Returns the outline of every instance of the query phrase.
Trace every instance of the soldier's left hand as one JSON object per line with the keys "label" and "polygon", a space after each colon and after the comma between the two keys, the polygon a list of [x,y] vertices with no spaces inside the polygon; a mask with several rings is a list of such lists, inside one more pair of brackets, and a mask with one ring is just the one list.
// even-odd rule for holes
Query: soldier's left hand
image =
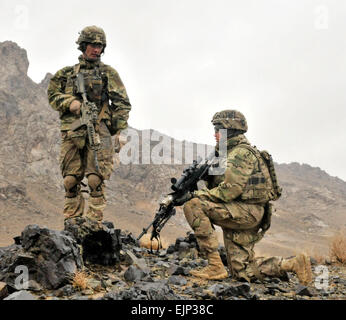
{"label": "soldier's left hand", "polygon": [[193,194],[191,192],[187,192],[187,193],[183,195],[183,196],[179,198],[174,200],[174,204],[177,206],[181,206],[182,205],[188,201],[193,198]]}
{"label": "soldier's left hand", "polygon": [[75,114],[78,115],[80,114],[81,104],[81,102],[77,100],[74,100],[70,105],[69,110],[70,108],[70,112]]}

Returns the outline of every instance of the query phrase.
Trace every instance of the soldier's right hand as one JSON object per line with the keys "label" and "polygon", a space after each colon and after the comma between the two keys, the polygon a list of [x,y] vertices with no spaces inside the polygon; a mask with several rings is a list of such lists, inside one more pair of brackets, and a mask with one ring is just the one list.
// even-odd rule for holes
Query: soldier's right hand
{"label": "soldier's right hand", "polygon": [[77,100],[74,100],[70,105],[69,110],[70,108],[70,112],[75,114],[78,115],[80,114],[81,104],[81,102]]}

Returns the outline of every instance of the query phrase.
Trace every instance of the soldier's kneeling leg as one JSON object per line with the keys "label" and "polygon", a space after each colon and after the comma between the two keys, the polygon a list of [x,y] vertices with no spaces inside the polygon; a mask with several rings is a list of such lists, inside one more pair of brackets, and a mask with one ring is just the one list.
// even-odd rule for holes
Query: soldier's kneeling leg
{"label": "soldier's kneeling leg", "polygon": [[89,199],[88,204],[89,207],[86,215],[90,218],[95,220],[102,221],[103,217],[103,212],[106,206],[106,201],[104,193],[104,187],[103,180],[98,176],[94,174],[90,174],[88,177],[88,183],[90,190],[90,195]]}
{"label": "soldier's kneeling leg", "polygon": [[254,246],[256,242],[257,238],[257,234],[256,230],[232,230],[223,228],[224,239],[224,243],[226,251],[228,264],[231,274],[234,279],[243,280],[250,282],[257,279],[261,279],[262,277],[255,259]]}
{"label": "soldier's kneeling leg", "polygon": [[228,277],[228,273],[223,264],[218,251],[218,242],[215,231],[212,226],[210,219],[203,210],[203,203],[198,198],[194,198],[186,203],[183,208],[185,216],[192,229],[193,229],[202,254],[208,259],[208,265],[204,268],[200,270],[191,270],[190,274],[193,276],[211,280],[223,279]]}
{"label": "soldier's kneeling leg", "polygon": [[187,221],[193,230],[198,242],[200,249],[203,254],[210,252],[218,251],[218,242],[217,237],[215,231],[212,226],[211,222],[208,216],[204,213],[201,201],[197,198],[194,198],[184,204],[183,210]]}
{"label": "soldier's kneeling leg", "polygon": [[64,182],[63,180],[65,190],[65,194],[64,211],[63,211],[65,219],[66,219],[83,215],[84,207],[84,199],[80,191],[80,185],[76,177],[74,176],[69,175],[64,177]]}

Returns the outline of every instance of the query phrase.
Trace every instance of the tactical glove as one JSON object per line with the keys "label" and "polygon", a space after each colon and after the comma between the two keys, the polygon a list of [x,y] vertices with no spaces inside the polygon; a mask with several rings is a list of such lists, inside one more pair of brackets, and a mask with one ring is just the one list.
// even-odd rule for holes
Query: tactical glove
{"label": "tactical glove", "polygon": [[81,102],[77,100],[73,100],[72,103],[71,103],[69,108],[70,112],[75,114],[78,115],[80,114]]}
{"label": "tactical glove", "polygon": [[177,206],[181,206],[182,205],[188,201],[193,198],[193,193],[189,192],[188,192],[183,195],[183,196],[179,198],[174,200],[174,204]]}

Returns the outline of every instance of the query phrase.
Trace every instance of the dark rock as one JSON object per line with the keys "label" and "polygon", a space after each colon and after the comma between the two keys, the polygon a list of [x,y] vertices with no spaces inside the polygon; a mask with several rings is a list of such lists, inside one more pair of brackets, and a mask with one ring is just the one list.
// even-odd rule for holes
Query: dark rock
{"label": "dark rock", "polygon": [[137,258],[131,251],[127,250],[126,249],[125,254],[127,257],[127,261],[143,271],[144,273],[149,274],[150,270],[150,268],[148,267],[146,262],[144,258]]}
{"label": "dark rock", "polygon": [[139,246],[137,239],[132,235],[132,233],[127,234],[123,232],[120,233],[120,238],[122,243],[128,245],[132,245]]}
{"label": "dark rock", "polygon": [[218,247],[220,248],[218,248],[220,256],[222,261],[225,266],[228,266],[227,257],[227,255],[225,247],[221,246]]}
{"label": "dark rock", "polygon": [[200,264],[198,262],[194,261],[184,261],[186,262],[182,263],[182,266],[185,267],[192,269],[193,268],[197,268]]}
{"label": "dark rock", "polygon": [[186,239],[187,242],[191,244],[195,244],[193,245],[197,247],[197,240],[194,233],[188,233]]}
{"label": "dark rock", "polygon": [[183,241],[179,243],[179,246],[178,251],[182,251],[189,250],[190,248],[190,244],[187,242]]}
{"label": "dark rock", "polygon": [[[68,283],[75,272],[83,266],[82,258],[80,254],[80,250],[75,240],[63,232],[51,230],[34,225],[29,225],[23,231],[21,237],[22,246],[10,246],[0,261],[0,277],[11,287],[18,290],[16,280],[20,276],[24,276],[23,266],[28,270],[28,277],[27,281],[32,280],[36,282],[46,289],[55,289]],[[21,267],[19,272],[17,267]]]}
{"label": "dark rock", "polygon": [[182,237],[180,237],[176,239],[175,246],[175,251],[179,251],[179,249],[180,243],[184,241],[184,238]]}
{"label": "dark rock", "polygon": [[111,291],[113,292],[109,292],[105,294],[102,298],[102,300],[120,300],[119,295],[119,293],[117,292]]}
{"label": "dark rock", "polygon": [[154,265],[158,267],[163,267],[168,269],[168,267],[169,269],[171,265],[167,262],[161,261],[159,261]]}
{"label": "dark rock", "polygon": [[215,284],[211,285],[213,286],[208,287],[208,291],[209,291],[214,295],[217,297],[218,296],[222,295],[223,291],[224,293],[225,287],[225,286],[221,284],[217,283]]}
{"label": "dark rock", "polygon": [[75,292],[75,290],[72,285],[68,284],[61,288],[56,291],[55,294],[57,297],[70,296],[72,296]]}
{"label": "dark rock", "polygon": [[171,275],[185,275],[185,276],[189,275],[189,273],[190,269],[188,268],[183,267],[178,265],[173,265],[168,269],[168,273]]}
{"label": "dark rock", "polygon": [[235,286],[236,290],[238,291],[238,295],[240,295],[246,297],[247,297],[250,292],[250,290],[251,288],[249,283],[242,283],[242,284]]}
{"label": "dark rock", "polygon": [[250,290],[250,285],[247,283],[238,284],[234,285],[226,284],[215,284],[209,287],[208,290],[212,292],[217,298],[221,298],[223,299],[229,297],[243,296],[244,297],[248,299],[251,298],[249,294]]}
{"label": "dark rock", "polygon": [[167,250],[160,250],[158,255],[159,255],[160,258],[162,258],[166,257],[167,253]]}
{"label": "dark rock", "polygon": [[43,290],[42,286],[39,284],[34,280],[29,280],[27,284],[28,286],[28,288],[27,289],[31,291],[38,292],[42,290]]}
{"label": "dark rock", "polygon": [[113,222],[106,221],[102,221],[102,224],[109,229],[114,229],[114,225]]}
{"label": "dark rock", "polygon": [[76,295],[74,295],[72,300],[78,300],[83,301],[90,300],[88,296]]}
{"label": "dark rock", "polygon": [[131,282],[138,281],[136,280],[141,280],[148,274],[146,273],[138,267],[133,265],[132,265],[125,271],[124,276],[125,280]]}
{"label": "dark rock", "polygon": [[83,251],[83,261],[93,264],[108,265],[113,265],[120,261],[120,251],[122,247],[122,244],[120,236],[120,230],[112,228],[108,228],[108,226],[113,226],[113,223],[107,222],[100,226],[98,222],[84,217],[78,217],[73,219],[68,219],[65,223],[65,230],[75,238],[78,243],[82,245]]}
{"label": "dark rock", "polygon": [[278,278],[272,277],[274,278],[269,278],[268,282],[277,284],[281,283],[281,280]]}
{"label": "dark rock", "polygon": [[168,280],[168,283],[175,285],[182,286],[187,284],[187,280],[184,277],[180,276],[170,276]]}
{"label": "dark rock", "polygon": [[144,249],[142,248],[136,247],[135,246],[132,250],[134,254],[136,254],[137,257],[138,255],[141,256],[144,251]]}
{"label": "dark rock", "polygon": [[299,284],[296,289],[296,294],[300,296],[307,296],[312,297],[314,295],[308,287],[304,286]]}
{"label": "dark rock", "polygon": [[165,281],[158,282],[140,282],[136,284],[132,287],[118,292],[110,292],[104,295],[103,300],[179,300],[182,298],[174,294],[173,290],[169,287]]}
{"label": "dark rock", "polygon": [[38,299],[29,292],[24,290],[23,290],[13,293],[4,299],[2,300],[36,300]]}
{"label": "dark rock", "polygon": [[16,245],[21,245],[21,237],[19,236],[15,237],[13,239]]}
{"label": "dark rock", "polygon": [[275,292],[275,290],[280,292],[287,293],[290,291],[288,290],[287,290],[276,284],[272,284],[274,285],[268,285],[265,287],[269,290],[267,291],[274,292]]}
{"label": "dark rock", "polygon": [[147,299],[152,300],[181,300],[179,299],[181,298],[174,294],[173,290],[169,287],[166,281],[161,281],[157,282],[151,282],[139,283],[135,285],[134,289],[138,291],[143,295],[147,297]]}
{"label": "dark rock", "polygon": [[166,250],[167,254],[171,254],[174,253],[175,249],[175,245],[171,245],[167,248],[167,252]]}

